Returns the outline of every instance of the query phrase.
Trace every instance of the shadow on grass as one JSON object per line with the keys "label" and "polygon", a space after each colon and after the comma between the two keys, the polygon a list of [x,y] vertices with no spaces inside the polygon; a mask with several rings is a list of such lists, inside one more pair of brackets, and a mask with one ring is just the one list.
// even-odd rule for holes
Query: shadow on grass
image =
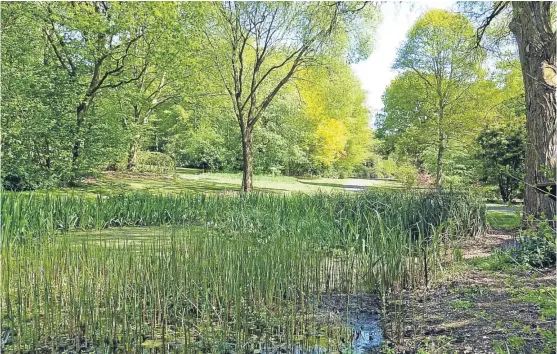
{"label": "shadow on grass", "polygon": [[[103,177],[89,183],[84,186],[71,189],[87,193],[107,195],[115,195],[124,194],[132,192],[145,192],[155,194],[178,194],[186,192],[203,193],[240,193],[240,185],[231,183],[199,179],[186,179],[173,176],[139,175],[117,174],[108,174]],[[286,190],[267,188],[262,188],[254,187],[255,190],[261,192],[283,192]]]}

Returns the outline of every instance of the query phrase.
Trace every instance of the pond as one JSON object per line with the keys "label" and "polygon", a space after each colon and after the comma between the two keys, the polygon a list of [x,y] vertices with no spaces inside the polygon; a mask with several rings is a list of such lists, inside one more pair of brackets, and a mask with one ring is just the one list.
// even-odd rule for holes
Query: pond
{"label": "pond", "polygon": [[9,284],[9,302],[24,310],[23,316],[16,316],[15,307],[10,307],[3,318],[11,333],[25,333],[20,337],[12,335],[8,348],[24,351],[39,342],[44,349],[56,346],[59,350],[101,351],[111,348],[124,351],[164,352],[328,353],[332,351],[346,353],[370,353],[381,347],[383,338],[377,298],[369,294],[354,292],[362,290],[357,275],[365,264],[350,261],[357,258],[316,248],[303,240],[279,237],[263,241],[239,234],[224,234],[209,227],[128,227],[106,229],[99,231],[66,233],[21,247],[14,246],[5,261],[12,274],[5,284]]}

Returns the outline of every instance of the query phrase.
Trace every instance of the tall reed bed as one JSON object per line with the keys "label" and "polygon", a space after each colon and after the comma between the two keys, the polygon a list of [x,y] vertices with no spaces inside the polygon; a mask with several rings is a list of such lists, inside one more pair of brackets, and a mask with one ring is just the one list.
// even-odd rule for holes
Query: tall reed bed
{"label": "tall reed bed", "polygon": [[[415,234],[429,233],[432,228],[440,228],[454,235],[475,235],[483,232],[485,225],[485,206],[475,195],[468,193],[445,192],[441,193],[428,192],[371,191],[366,193],[350,194],[343,193],[310,195],[300,194],[289,195],[259,194],[255,193],[239,197],[198,194],[186,194],[174,196],[143,194],[134,194],[111,197],[88,198],[82,195],[55,196],[12,193],[2,193],[1,198],[2,233],[5,241],[23,241],[51,234],[60,230],[65,231],[125,226],[194,225],[210,225],[230,231],[248,233],[277,233],[285,231],[303,231],[327,242],[346,243],[346,234],[357,238],[360,233],[369,231],[369,225],[361,222],[366,219],[381,220],[383,227],[401,227]],[[374,227],[370,232],[377,232],[378,228]],[[368,229],[361,230],[362,225]]]}
{"label": "tall reed bed", "polygon": [[[76,196],[38,198],[14,194],[3,196],[2,216],[11,215],[10,223],[1,225],[11,241],[2,249],[2,284],[3,332],[9,331],[8,350],[59,352],[65,350],[107,352],[272,352],[278,350],[310,349],[317,344],[325,351],[337,351],[349,348],[350,329],[329,317],[330,311],[322,306],[321,297],[325,294],[375,293],[382,300],[400,296],[401,290],[423,285],[440,268],[440,252],[446,238],[480,233],[484,225],[483,207],[480,201],[467,194],[398,193],[376,192],[350,195],[344,194],[305,196],[252,195],[239,197],[191,195],[172,197],[137,195],[91,200]],[[76,242],[71,233],[58,233],[56,230],[99,229],[111,226],[176,224],[180,227],[153,228],[152,242],[132,243],[127,239],[107,241],[97,232],[91,230],[88,240]],[[35,211],[46,219],[36,218]]]}

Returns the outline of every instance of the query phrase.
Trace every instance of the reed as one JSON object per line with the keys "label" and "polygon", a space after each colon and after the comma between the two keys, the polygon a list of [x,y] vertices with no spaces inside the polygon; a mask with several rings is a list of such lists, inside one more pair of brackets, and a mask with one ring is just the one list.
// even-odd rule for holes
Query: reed
{"label": "reed", "polygon": [[285,230],[294,231],[311,230],[317,228],[318,239],[328,242],[345,243],[346,227],[353,228],[349,235],[357,237],[363,231],[355,228],[362,225],[362,219],[376,219],[376,215],[382,218],[385,227],[400,227],[413,233],[429,233],[431,227],[437,228],[441,226],[444,232],[455,235],[480,235],[485,229],[485,206],[475,194],[460,192],[429,192],[371,191],[366,193],[352,194],[339,193],[310,195],[303,194],[283,195],[253,193],[242,197],[197,194],[167,195],[133,194],[110,197],[89,198],[79,194],[62,196],[58,195],[26,194],[6,192],[1,194],[2,233],[6,242],[29,240],[62,231],[93,229],[126,226],[155,226],[166,225],[199,226],[209,225],[229,231],[258,234],[279,233]]}
{"label": "reed", "polygon": [[[325,320],[328,310],[320,299],[326,294],[374,293],[384,302],[399,297],[401,290],[422,286],[439,271],[441,252],[448,239],[481,233],[485,224],[484,208],[480,200],[467,193],[372,192],[359,194],[330,194],[285,196],[258,194],[235,197],[186,194],[178,196],[131,195],[118,197],[90,199],[75,195],[62,197],[13,194],[2,194],[2,230],[9,239],[2,251],[3,278],[1,282],[3,325],[12,333],[6,349],[21,352],[31,351],[164,352],[271,352],[280,348],[291,350],[319,346],[329,351],[346,349],[350,330],[342,320]],[[152,226],[149,240],[135,242],[130,238],[105,238],[100,230],[108,226]],[[88,229],[77,238],[74,230]],[[395,311],[399,317],[403,307]]]}

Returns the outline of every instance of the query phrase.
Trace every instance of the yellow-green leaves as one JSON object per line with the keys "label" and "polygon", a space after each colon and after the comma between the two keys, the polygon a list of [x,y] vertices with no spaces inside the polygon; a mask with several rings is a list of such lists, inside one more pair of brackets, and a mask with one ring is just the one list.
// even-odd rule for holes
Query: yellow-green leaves
{"label": "yellow-green leaves", "polygon": [[332,61],[327,70],[323,69],[313,69],[306,72],[303,78],[298,84],[300,94],[304,104],[303,109],[304,117],[308,122],[312,130],[308,137],[308,142],[311,148],[311,159],[326,168],[334,167],[340,170],[350,170],[356,165],[364,161],[369,155],[369,145],[371,141],[371,136],[368,124],[369,112],[364,106],[365,97],[359,82],[354,76],[349,67],[344,64]]}

